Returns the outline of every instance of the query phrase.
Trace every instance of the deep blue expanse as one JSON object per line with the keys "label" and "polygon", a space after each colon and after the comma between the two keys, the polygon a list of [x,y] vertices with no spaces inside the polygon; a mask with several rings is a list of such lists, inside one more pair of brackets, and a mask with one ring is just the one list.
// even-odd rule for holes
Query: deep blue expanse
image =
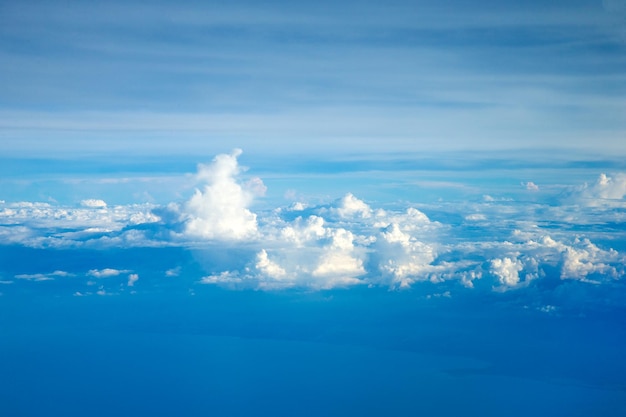
{"label": "deep blue expanse", "polygon": [[331,291],[320,294],[235,292],[212,289],[191,299],[168,295],[90,299],[71,297],[54,298],[26,297],[2,303],[2,414],[16,416],[144,415],[347,415],[446,415],[499,416],[550,415],[554,416],[621,415],[626,411],[623,347],[626,342],[623,310],[620,319],[611,314],[556,317],[533,311],[519,310],[469,297],[463,300],[422,300],[417,293],[391,293],[384,291]]}
{"label": "deep blue expanse", "polygon": [[[9,286],[0,301],[0,374],[3,414],[12,416],[85,415],[293,415],[428,415],[523,416],[530,415],[571,416],[598,415],[617,416],[626,412],[626,369],[622,351],[626,344],[626,314],[624,285],[594,286],[578,282],[547,284],[521,292],[491,293],[448,286],[455,297],[430,297],[441,285],[423,283],[401,292],[378,288],[324,290],[236,291],[203,285],[184,275],[171,282],[153,272],[174,260],[199,269],[188,252],[177,249],[129,249],[121,251],[57,251],[3,247],[3,276],[14,273],[9,268],[23,269],[25,262],[47,270],[61,264],[70,269],[103,263],[119,267],[133,263],[141,272],[143,290],[111,296],[72,297],[76,277]],[[559,312],[539,310],[528,301],[557,304]]]}

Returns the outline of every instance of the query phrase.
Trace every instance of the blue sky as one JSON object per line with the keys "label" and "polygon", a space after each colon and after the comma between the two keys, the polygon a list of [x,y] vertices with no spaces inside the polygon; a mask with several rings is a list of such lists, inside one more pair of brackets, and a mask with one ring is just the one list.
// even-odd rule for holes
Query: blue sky
{"label": "blue sky", "polygon": [[196,2],[179,3],[111,2],[97,6],[89,2],[69,2],[59,5],[46,2],[3,2],[1,16],[2,85],[0,106],[4,152],[8,155],[82,155],[92,153],[220,153],[237,146],[258,154],[299,154],[415,152],[433,150],[569,149],[610,155],[623,154],[624,120],[624,5],[618,0],[514,4],[510,2],[357,2],[222,3]]}
{"label": "blue sky", "polygon": [[245,2],[0,2],[0,342],[0,416],[271,415],[611,416],[625,414],[624,318],[626,314],[626,4],[621,0],[596,1],[512,2]]}

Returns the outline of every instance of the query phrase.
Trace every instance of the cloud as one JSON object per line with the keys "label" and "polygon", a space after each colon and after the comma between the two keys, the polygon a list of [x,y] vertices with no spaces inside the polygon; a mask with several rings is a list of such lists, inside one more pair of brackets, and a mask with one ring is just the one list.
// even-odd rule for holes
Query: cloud
{"label": "cloud", "polygon": [[312,215],[305,220],[301,217],[296,218],[294,222],[290,225],[285,226],[280,232],[280,237],[287,242],[290,242],[294,244],[298,247],[302,247],[307,243],[311,241],[319,240],[327,235],[327,229],[324,227],[325,221],[322,217],[316,215]]}
{"label": "cloud", "polygon": [[583,198],[594,199],[622,200],[626,194],[626,173],[618,173],[613,176],[608,176],[602,172],[593,186],[584,186],[582,193]]}
{"label": "cloud", "polygon": [[579,186],[571,187],[564,192],[562,201],[567,204],[577,204],[592,207],[611,207],[626,208],[626,173],[620,172],[609,175],[601,173],[593,184],[585,183]]}
{"label": "cloud", "polygon": [[351,285],[358,284],[362,282],[358,277],[365,274],[364,261],[360,255],[355,252],[354,240],[354,236],[350,231],[340,228],[331,231],[331,241],[329,245],[325,247],[316,267],[311,274],[316,280],[314,285],[323,288],[343,287]]}
{"label": "cloud", "polygon": [[473,213],[465,216],[465,220],[472,221],[483,221],[487,220],[487,216],[481,213]]}
{"label": "cloud", "polygon": [[613,264],[619,264],[624,258],[620,257],[617,251],[610,249],[607,251],[601,249],[592,243],[587,239],[578,239],[574,242],[576,246],[559,246],[563,259],[561,274],[561,279],[574,279],[585,280],[589,275],[596,274],[601,274],[605,277],[617,278],[621,274]]}
{"label": "cloud", "polygon": [[267,276],[275,280],[279,280],[287,276],[286,271],[273,261],[269,260],[267,252],[265,250],[261,250],[257,255],[256,269],[260,271]]}
{"label": "cloud", "polygon": [[165,272],[165,276],[168,277],[175,277],[179,276],[181,271],[181,267],[179,266],[180,267],[172,268],[170,269]]}
{"label": "cloud", "polygon": [[372,210],[367,204],[350,193],[348,193],[341,199],[338,206],[335,211],[340,217],[345,218],[352,217],[369,218],[372,214]]}
{"label": "cloud", "polygon": [[[532,203],[498,195],[498,189],[491,198],[478,189],[471,199],[460,201],[441,201],[413,206],[404,202],[384,205],[384,209],[351,193],[318,204],[289,202],[285,207],[264,207],[254,214],[251,210],[254,199],[267,191],[262,179],[244,179],[237,159],[242,151],[235,150],[230,154],[217,155],[210,165],[200,165],[196,177],[198,188],[191,198],[161,206],[141,205],[110,206],[98,203],[85,203],[79,208],[39,202],[0,203],[0,243],[7,245],[23,245],[31,247],[92,250],[105,248],[171,246],[200,253],[208,259],[194,278],[202,283],[238,288],[270,289],[293,288],[322,289],[357,286],[381,286],[396,289],[409,288],[424,282],[499,292],[539,287],[542,279],[549,275],[551,284],[565,282],[607,283],[624,277],[626,256],[610,247],[623,240],[624,211],[607,204],[580,204],[580,201],[624,201],[626,179],[624,174],[602,175],[591,185],[567,186],[544,185]],[[134,286],[142,272],[133,266],[128,269],[91,269],[86,274],[94,287],[102,284],[97,278],[127,276],[126,286]],[[164,278],[192,274],[194,270],[181,259],[160,266]],[[61,274],[15,274],[17,280],[52,280]],[[565,204],[558,204],[560,195],[547,196],[551,190],[567,188],[571,192]],[[528,190],[535,183],[522,183]]]}
{"label": "cloud", "polygon": [[134,286],[134,284],[138,281],[139,277],[139,275],[137,274],[130,274],[128,277],[127,286],[130,287]]}
{"label": "cloud", "polygon": [[107,207],[107,206],[106,202],[100,199],[88,199],[80,201],[81,206],[91,208],[103,208]]}
{"label": "cloud", "polygon": [[89,241],[99,239],[106,235],[125,233],[124,229],[134,226],[158,223],[162,219],[153,212],[155,206],[151,204],[133,204],[121,206],[109,206],[96,208],[90,207],[77,208],[38,202],[0,203],[0,244],[17,243],[33,247],[57,247],[80,246]]}
{"label": "cloud", "polygon": [[529,191],[539,191],[539,186],[537,185],[533,182],[525,182],[527,183],[522,183],[522,187],[523,186]]}
{"label": "cloud", "polygon": [[58,277],[64,277],[71,276],[70,273],[63,271],[57,270],[51,273],[45,273],[29,274],[20,274],[13,276],[17,279],[36,281],[48,281],[53,280]]}
{"label": "cloud", "polygon": [[517,287],[520,283],[519,271],[520,273],[523,269],[523,264],[517,259],[512,259],[508,257],[500,259],[495,259],[490,262],[490,272],[494,274],[498,279],[501,285],[508,287]]}
{"label": "cloud", "polygon": [[97,278],[106,278],[120,275],[121,274],[131,272],[128,270],[119,270],[110,268],[106,268],[101,270],[93,269],[88,271],[86,275],[91,276]]}
{"label": "cloud", "polygon": [[407,228],[403,231],[398,223],[392,223],[380,231],[375,246],[375,261],[382,276],[383,281],[387,281],[391,285],[406,288],[416,281],[428,279],[429,265],[437,258],[434,246],[420,241],[408,233]]}
{"label": "cloud", "polygon": [[201,278],[199,283],[204,284],[215,284],[231,286],[241,284],[243,280],[237,272],[225,271],[218,274],[209,275]]}
{"label": "cloud", "polygon": [[264,190],[261,179],[255,179],[248,183],[249,188],[245,188],[237,182],[236,177],[241,171],[236,158],[243,152],[236,148],[231,154],[222,154],[215,157],[211,165],[199,165],[196,179],[204,184],[184,206],[185,226],[185,233],[189,236],[205,239],[228,240],[238,240],[254,238],[258,235],[257,224],[257,216],[248,209],[255,195]]}

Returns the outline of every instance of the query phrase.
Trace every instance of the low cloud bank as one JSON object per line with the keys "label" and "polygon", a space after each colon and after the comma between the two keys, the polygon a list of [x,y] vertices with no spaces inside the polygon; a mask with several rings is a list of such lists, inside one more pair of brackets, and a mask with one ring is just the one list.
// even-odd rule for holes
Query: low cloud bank
{"label": "low cloud bank", "polygon": [[[533,285],[550,274],[558,274],[558,279],[600,284],[621,279],[625,275],[626,256],[611,247],[592,242],[603,233],[587,225],[609,220],[620,222],[616,208],[623,204],[626,193],[626,175],[621,173],[609,175],[601,174],[595,183],[573,188],[560,205],[516,202],[510,198],[483,198],[478,202],[449,206],[451,222],[431,220],[427,208],[409,205],[398,209],[375,208],[350,192],[328,204],[314,205],[306,201],[291,201],[287,206],[256,213],[252,210],[254,200],[264,195],[267,187],[259,177],[245,177],[238,160],[242,150],[216,156],[210,164],[198,166],[195,192],[187,200],[162,207],[145,205],[111,206],[99,199],[82,200],[79,208],[58,207],[45,203],[0,203],[0,243],[40,247],[115,247],[167,245],[199,247],[217,245],[228,250],[246,247],[236,265],[218,261],[205,265],[206,275],[197,277],[196,282],[238,288],[276,289],[297,287],[315,289],[360,286],[380,286],[398,289],[409,288],[420,282],[440,283],[451,282],[471,289],[478,284],[499,292],[519,290]],[[134,287],[140,277],[130,265],[128,269],[92,269],[86,275],[96,279],[126,275],[128,287]],[[54,274],[23,274],[14,278],[35,281],[56,279]],[[561,226],[575,222],[595,233],[590,237],[575,228]],[[182,270],[174,268],[163,272],[164,278],[178,276]],[[528,191],[540,191],[533,182],[521,183]]]}

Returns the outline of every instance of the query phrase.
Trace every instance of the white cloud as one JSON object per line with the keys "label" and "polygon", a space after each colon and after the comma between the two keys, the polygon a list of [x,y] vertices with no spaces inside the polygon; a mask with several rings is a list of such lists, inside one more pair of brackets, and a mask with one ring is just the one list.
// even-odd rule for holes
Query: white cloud
{"label": "white cloud", "polygon": [[91,208],[106,208],[107,206],[106,202],[100,199],[86,199],[81,201],[81,206]]}
{"label": "white cloud", "polygon": [[521,261],[507,257],[500,259],[495,259],[490,262],[491,265],[490,272],[497,276],[501,285],[508,287],[517,287],[520,283],[519,271],[520,273],[523,268]]}
{"label": "white cloud", "polygon": [[290,211],[302,211],[306,209],[307,207],[307,205],[305,203],[301,202],[294,202],[289,208]]}
{"label": "white cloud", "polygon": [[353,217],[368,218],[372,215],[372,210],[367,204],[350,193],[347,193],[340,201],[338,207],[334,210],[340,217],[345,218]]}
{"label": "white cloud", "polygon": [[601,274],[606,277],[617,278],[619,274],[615,266],[610,265],[619,263],[621,260],[619,255],[616,250],[611,249],[607,251],[602,250],[592,243],[587,239],[575,241],[576,246],[565,247],[563,251],[563,264],[561,274],[561,279],[576,279],[585,280],[590,274]]}
{"label": "white cloud", "polygon": [[109,206],[96,209],[84,207],[80,208],[60,206],[55,206],[45,203],[18,202],[0,205],[0,223],[5,225],[0,227],[0,243],[20,243],[27,246],[36,247],[60,247],[79,246],[87,241],[100,238],[102,234],[116,233],[129,226],[160,222],[160,218],[151,211],[156,207],[150,204],[134,204],[122,206]]}
{"label": "white cloud", "polygon": [[327,235],[327,230],[324,226],[325,222],[323,218],[315,215],[313,215],[304,220],[299,216],[292,224],[285,227],[280,231],[280,238],[286,241],[294,244],[298,247],[303,247],[305,243],[321,239]]}
{"label": "white cloud", "polygon": [[379,270],[383,275],[383,279],[388,280],[391,285],[403,288],[409,287],[415,281],[428,279],[429,266],[435,259],[436,255],[434,246],[425,243],[418,240],[408,233],[401,230],[400,226],[396,223],[392,223],[381,231],[377,239],[375,247],[378,266]]}
{"label": "white cloud", "polygon": [[389,213],[382,210],[377,211],[376,218],[375,227],[386,227],[392,224],[396,224],[402,230],[406,232],[420,232],[420,233],[428,231],[432,232],[440,226],[438,222],[431,222],[425,213],[413,207],[409,207],[404,213]]}
{"label": "white cloud", "polygon": [[257,236],[257,216],[248,209],[255,193],[263,187],[260,180],[252,182],[252,190],[246,189],[236,181],[236,177],[241,171],[236,158],[241,154],[241,150],[236,149],[230,155],[224,154],[216,156],[211,165],[199,165],[197,179],[204,184],[184,206],[185,220],[185,230],[188,235],[205,239],[234,240],[249,239]]}
{"label": "white cloud", "polygon": [[538,308],[536,309],[539,311],[546,313],[554,313],[557,309],[558,308],[552,305],[545,305]]}
{"label": "white cloud", "polygon": [[127,286],[132,287],[138,281],[139,277],[139,275],[137,274],[130,274],[128,277],[128,279]]}
{"label": "white cloud", "polygon": [[481,213],[471,213],[473,214],[466,215],[465,218],[466,220],[471,221],[483,221],[487,220],[487,216]]}
{"label": "white cloud", "polygon": [[173,268],[166,271],[165,274],[166,277],[175,277],[179,276],[181,271],[181,267],[179,266],[180,267]]}
{"label": "white cloud", "polygon": [[331,243],[326,247],[315,268],[312,272],[312,276],[316,279],[313,285],[323,288],[328,288],[358,284],[362,282],[358,277],[365,274],[364,263],[363,259],[355,252],[354,237],[351,232],[341,228],[332,231]]}
{"label": "white cloud", "polygon": [[523,186],[529,191],[539,191],[539,186],[537,185],[533,182],[525,182],[527,183],[522,183],[522,187]]}
{"label": "white cloud", "polygon": [[595,183],[591,185],[586,184],[581,187],[578,194],[581,202],[591,205],[618,203],[623,207],[626,206],[624,199],[626,195],[626,173],[620,173],[622,172],[609,176],[603,173],[599,175],[599,176]]}
{"label": "white cloud", "polygon": [[49,273],[24,274],[20,274],[13,276],[17,279],[29,280],[36,281],[46,281],[53,280],[58,277],[67,277],[72,275],[69,273],[64,271],[56,270],[55,272]]}
{"label": "white cloud", "polygon": [[[618,226],[626,219],[624,211],[607,204],[578,204],[579,201],[622,201],[626,192],[625,174],[601,175],[595,184],[578,187],[571,197],[576,204],[553,205],[561,196],[555,195],[550,203],[541,203],[541,199],[556,187],[548,184],[532,203],[505,198],[474,195],[474,200],[420,204],[418,208],[399,203],[377,208],[349,193],[331,203],[317,206],[289,202],[290,206],[264,209],[255,214],[250,211],[253,198],[265,194],[266,188],[261,179],[240,180],[241,169],[237,160],[240,150],[217,156],[212,164],[200,166],[195,179],[201,183],[193,198],[183,204],[172,203],[166,207],[151,205],[107,206],[102,200],[84,200],[80,208],[34,202],[0,203],[0,243],[40,247],[85,248],[173,245],[198,247],[201,240],[218,240],[217,244],[243,250],[236,266],[217,260],[208,271],[219,271],[201,278],[200,283],[263,289],[298,287],[314,289],[344,287],[363,284],[407,288],[422,280],[436,283],[455,281],[468,288],[474,287],[477,280],[489,281],[484,287],[500,291],[523,288],[554,270],[562,279],[596,282],[618,279],[624,275],[626,256],[609,247],[603,227],[611,228],[613,242],[623,240],[624,234]],[[107,268],[89,270],[90,284],[96,286],[103,283],[95,278],[128,276],[127,286],[133,286],[140,276],[135,271]],[[16,274],[16,280],[51,280],[61,274]],[[180,266],[163,272],[166,277],[178,276],[182,270]],[[530,182],[521,184],[532,191],[536,185]]]}
{"label": "white cloud", "polygon": [[204,284],[210,284],[233,285],[242,284],[243,280],[237,272],[225,271],[218,274],[211,275],[202,277],[199,283]]}
{"label": "white cloud", "polygon": [[612,199],[623,199],[626,194],[626,173],[618,173],[611,177],[607,176],[606,174],[602,173],[599,177],[596,183],[592,188],[593,194],[596,194],[599,198]]}
{"label": "white cloud", "polygon": [[131,272],[128,270],[119,270],[110,268],[100,269],[102,270],[93,269],[88,271],[87,274],[88,276],[92,276],[96,278],[106,278],[120,275],[121,274]]}
{"label": "white cloud", "polygon": [[256,265],[255,264],[256,269],[266,276],[272,280],[276,280],[278,281],[283,280],[288,277],[286,271],[276,263],[270,260],[266,251],[263,249],[257,254]]}

